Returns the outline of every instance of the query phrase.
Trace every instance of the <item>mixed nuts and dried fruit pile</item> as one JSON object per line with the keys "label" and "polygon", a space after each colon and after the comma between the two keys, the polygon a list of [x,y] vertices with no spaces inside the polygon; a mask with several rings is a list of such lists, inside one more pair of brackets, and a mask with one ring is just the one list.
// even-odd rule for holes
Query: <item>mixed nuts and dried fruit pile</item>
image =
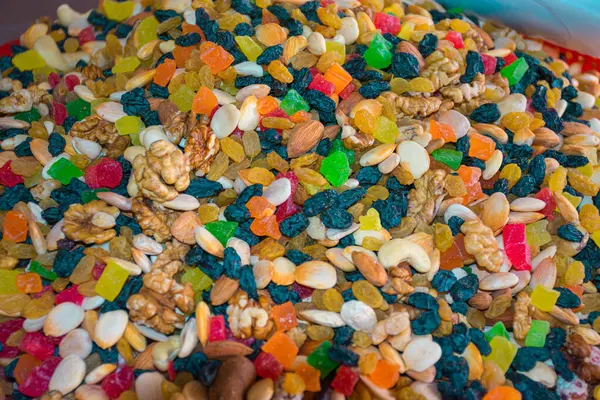
{"label": "mixed nuts and dried fruit pile", "polygon": [[97,9],[82,14],[63,4],[55,21],[40,17],[0,61],[0,218],[3,229],[0,244],[0,398],[164,400],[311,399],[600,399],[600,274],[600,169],[599,72],[546,55],[541,44],[509,29],[444,9],[431,0],[409,5],[393,0],[133,0],[103,0]]}

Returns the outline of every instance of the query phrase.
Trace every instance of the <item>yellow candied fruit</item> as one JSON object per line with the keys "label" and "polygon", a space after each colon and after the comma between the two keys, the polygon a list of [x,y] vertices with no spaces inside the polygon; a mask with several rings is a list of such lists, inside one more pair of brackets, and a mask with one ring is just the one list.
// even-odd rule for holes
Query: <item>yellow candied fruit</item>
{"label": "yellow candied fruit", "polygon": [[362,247],[363,247],[368,250],[375,251],[379,251],[379,250],[383,244],[383,241],[374,237],[370,236],[368,236],[363,239],[362,243]]}
{"label": "yellow candied fruit", "polygon": [[288,394],[295,395],[300,394],[304,392],[306,387],[305,383],[302,377],[295,373],[286,373],[283,382],[282,387]]}
{"label": "yellow candied fruit", "polygon": [[402,24],[401,29],[397,36],[402,39],[405,40],[410,40],[411,36],[415,29],[415,24],[412,22],[407,22]]}
{"label": "yellow candied fruit", "polygon": [[509,188],[513,187],[521,177],[521,170],[517,164],[512,163],[505,166],[502,170],[499,176],[500,179],[508,179]]}
{"label": "yellow candied fruit", "polygon": [[553,192],[562,192],[567,183],[567,169],[561,166],[559,166],[552,174],[548,182],[549,189]]}
{"label": "yellow candied fruit", "polygon": [[361,109],[355,114],[354,121],[357,128],[361,131],[367,134],[372,135],[374,134],[376,125],[376,120],[375,116],[365,109]]}
{"label": "yellow candied fruit", "polygon": [[458,19],[453,19],[450,23],[450,28],[455,31],[459,33],[463,34],[467,32],[471,29],[471,26],[467,23],[462,20]]}
{"label": "yellow candied fruit", "polygon": [[378,231],[382,229],[379,213],[375,209],[371,208],[367,212],[365,216],[359,216],[360,226],[360,230],[371,230]]}
{"label": "yellow candied fruit", "polygon": [[576,171],[578,171],[585,176],[591,178],[593,175],[594,169],[592,164],[590,163],[588,163],[584,166],[575,168],[578,170]]}
{"label": "yellow candied fruit", "polygon": [[562,192],[563,196],[576,208],[578,207],[582,200],[582,198],[577,196],[574,196],[567,192]]}
{"label": "yellow candied fruit", "polygon": [[575,261],[570,264],[565,273],[563,277],[565,284],[570,286],[573,285],[578,285],[582,284],[585,276],[585,269],[584,264],[580,261]]}
{"label": "yellow candied fruit", "polygon": [[588,232],[592,233],[600,231],[600,217],[598,209],[594,205],[590,204],[585,204],[580,208],[579,215],[582,225]]}
{"label": "yellow candied fruit", "polygon": [[384,12],[388,14],[392,14],[399,18],[405,17],[404,16],[404,10],[401,5],[397,3],[393,3],[393,4],[389,6],[384,8],[383,12]]}
{"label": "yellow candied fruit", "polygon": [[524,112],[509,112],[502,117],[500,122],[503,128],[506,128],[514,132],[515,132],[522,128],[529,127],[530,123],[531,123],[532,117],[528,114]]}

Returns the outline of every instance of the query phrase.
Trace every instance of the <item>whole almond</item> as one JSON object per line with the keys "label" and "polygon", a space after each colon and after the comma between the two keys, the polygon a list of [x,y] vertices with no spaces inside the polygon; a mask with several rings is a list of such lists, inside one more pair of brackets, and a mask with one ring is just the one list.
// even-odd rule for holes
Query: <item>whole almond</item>
{"label": "whole almond", "polygon": [[323,124],[318,121],[310,120],[295,126],[291,131],[287,146],[287,149],[289,158],[294,158],[299,156],[316,146],[323,136],[324,130]]}
{"label": "whole almond", "polygon": [[387,279],[387,274],[385,270],[378,260],[366,253],[362,252],[352,252],[352,258],[353,262],[357,268],[365,277],[369,282],[376,286],[382,287],[386,283]]}
{"label": "whole almond", "polygon": [[[565,122],[563,130],[560,133],[564,136],[570,136],[578,134],[583,134],[594,135],[594,131],[588,126],[581,123],[575,122]],[[543,128],[538,128],[541,129]]]}
{"label": "whole almond", "polygon": [[201,222],[197,215],[194,211],[187,211],[182,214],[175,220],[171,226],[171,234],[178,240],[186,244],[191,245],[197,244],[196,242],[194,234],[196,227],[200,226]]}
{"label": "whole almond", "polygon": [[408,53],[412,55],[416,58],[419,63],[419,67],[422,68],[425,66],[425,61],[418,49],[411,43],[407,41],[403,41],[399,43],[397,48],[399,52],[403,52]]}
{"label": "whole almond", "polygon": [[492,300],[492,296],[488,293],[482,291],[478,291],[475,295],[468,300],[468,304],[472,307],[476,309],[481,311],[486,310],[490,307]]}
{"label": "whole almond", "polygon": [[137,355],[135,362],[135,369],[151,370],[155,369],[152,356],[152,348],[158,343],[152,343],[142,352]]}
{"label": "whole almond", "polygon": [[504,227],[508,220],[510,212],[510,205],[505,195],[499,191],[491,195],[484,205],[481,217],[482,222],[495,232]]}
{"label": "whole almond", "polygon": [[238,342],[228,341],[220,341],[216,342],[210,342],[204,347],[203,351],[206,356],[211,359],[224,359],[229,357],[238,356],[246,356],[252,354],[253,350],[249,347],[243,344]]}
{"label": "whole almond", "polygon": [[535,129],[533,133],[534,133],[535,137],[533,141],[533,145],[538,145],[550,148],[554,147],[560,144],[560,140],[558,136],[551,130],[542,126],[541,128]]}
{"label": "whole almond", "polygon": [[239,281],[237,280],[231,279],[224,275],[216,281],[210,295],[211,303],[216,306],[221,305],[228,301],[233,295],[239,287]]}

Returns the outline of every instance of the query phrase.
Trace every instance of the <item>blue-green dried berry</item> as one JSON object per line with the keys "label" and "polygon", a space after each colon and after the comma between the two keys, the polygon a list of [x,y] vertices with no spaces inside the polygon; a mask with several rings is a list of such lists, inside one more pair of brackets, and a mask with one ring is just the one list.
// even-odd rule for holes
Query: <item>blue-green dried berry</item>
{"label": "blue-green dried berry", "polygon": [[409,53],[403,52],[400,52],[393,54],[391,68],[392,72],[395,76],[399,78],[410,79],[418,77],[420,73],[420,68],[418,60],[415,56]]}
{"label": "blue-green dried berry", "polygon": [[321,220],[324,225],[328,228],[335,229],[347,229],[352,225],[353,219],[352,215],[344,209],[336,207],[330,207],[321,213]]}
{"label": "blue-green dried berry", "polygon": [[305,214],[300,212],[286,218],[280,222],[279,228],[282,234],[287,237],[292,238],[297,236],[301,233],[308,227],[309,223],[308,219]]}
{"label": "blue-green dried berry", "polygon": [[560,226],[557,231],[558,236],[563,239],[568,241],[575,242],[581,242],[584,237],[583,233],[579,231],[576,227],[570,224],[566,224]]}

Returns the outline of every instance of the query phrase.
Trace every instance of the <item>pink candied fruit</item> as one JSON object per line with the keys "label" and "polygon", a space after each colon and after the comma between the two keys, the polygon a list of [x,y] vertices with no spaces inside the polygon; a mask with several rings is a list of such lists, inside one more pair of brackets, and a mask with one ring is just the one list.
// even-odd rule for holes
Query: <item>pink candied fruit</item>
{"label": "pink candied fruit", "polygon": [[65,76],[65,83],[67,87],[69,90],[70,91],[74,90],[75,87],[80,84],[80,80],[76,75],[72,74]]}
{"label": "pink candied fruit", "polygon": [[74,285],[69,288],[64,290],[56,295],[55,300],[56,305],[67,302],[70,302],[81,306],[84,300],[84,296],[81,295],[78,291],[78,285]]}
{"label": "pink candied fruit", "polygon": [[218,315],[211,317],[209,327],[209,341],[212,342],[218,341],[222,341],[226,339],[225,324],[224,315]]}
{"label": "pink candied fruit", "polygon": [[483,53],[481,53],[481,58],[484,65],[485,73],[485,75],[491,75],[495,73],[495,71],[497,64],[497,59],[494,57],[490,55]]}
{"label": "pink candied fruit", "polygon": [[95,265],[93,267],[92,271],[92,275],[93,279],[97,280],[100,279],[101,276],[103,272],[106,267],[106,264],[96,261]]}
{"label": "pink candied fruit", "polygon": [[517,56],[512,52],[510,54],[504,57],[505,65],[506,66],[510,65],[511,64],[515,61],[517,60]]}
{"label": "pink candied fruit", "polygon": [[336,375],[334,379],[331,384],[331,387],[336,391],[346,396],[350,396],[352,394],[354,387],[358,381],[360,376],[350,368],[344,365],[342,365],[338,370]]}
{"label": "pink candied fruit", "polygon": [[320,91],[321,92],[328,96],[334,93],[335,87],[332,83],[324,79],[323,75],[319,73],[314,76],[313,75],[313,79],[309,85],[308,89]]}
{"label": "pink candied fruit", "polygon": [[449,31],[447,34],[445,39],[451,42],[456,49],[461,49],[465,47],[463,39],[461,34],[457,32],[453,31]]}
{"label": "pink candied fruit", "polygon": [[335,3],[335,1],[333,0],[320,0],[320,3],[321,7],[325,7],[331,4]]}
{"label": "pink candied fruit", "polygon": [[354,84],[351,82],[339,93],[339,97],[343,100],[344,100],[351,96],[350,95],[354,92],[355,88]]}
{"label": "pink candied fruit", "polygon": [[115,188],[120,184],[123,176],[122,167],[118,161],[108,158],[104,158],[98,163],[91,166],[86,170],[85,177],[86,184],[91,188]]}
{"label": "pink candied fruit", "polygon": [[174,363],[172,360],[168,362],[167,367],[167,373],[170,381],[174,381],[176,378],[176,373]]}
{"label": "pink candied fruit", "polygon": [[283,371],[284,368],[282,364],[278,362],[274,355],[262,351],[254,361],[254,365],[256,370],[257,375],[263,378],[269,378],[276,382]]}
{"label": "pink candied fruit", "polygon": [[553,212],[555,211],[556,207],[556,203],[553,196],[552,191],[548,188],[544,188],[538,192],[535,196],[536,198],[545,202],[546,206],[541,210],[537,212],[544,214],[549,221],[552,221],[554,218]]}
{"label": "pink candied fruit", "polygon": [[55,72],[51,72],[48,76],[48,82],[51,87],[51,88],[55,88],[58,84],[60,81],[60,76]]}
{"label": "pink candied fruit", "polygon": [[0,352],[0,358],[14,358],[18,356],[21,352],[17,347],[5,346],[4,346],[2,350]]}
{"label": "pink candied fruit", "polygon": [[292,197],[289,197],[285,202],[278,206],[276,213],[275,212],[277,222],[280,222],[290,216],[295,214],[299,212],[300,208],[293,201]]}
{"label": "pink candied fruit", "polygon": [[107,376],[102,382],[101,387],[105,392],[111,399],[118,399],[121,394],[122,393],[130,388],[133,382],[133,371],[129,366],[124,366],[115,372]]}
{"label": "pink candied fruit", "polygon": [[0,343],[5,344],[7,339],[15,332],[21,329],[23,325],[24,319],[14,319],[10,320],[0,323]]}
{"label": "pink candied fruit", "polygon": [[62,125],[65,119],[67,118],[68,114],[66,107],[64,104],[54,101],[52,104],[52,115],[56,124],[58,125]]}
{"label": "pink candied fruit", "polygon": [[22,339],[18,347],[20,350],[25,352],[31,355],[40,360],[44,360],[50,357],[54,354],[55,347],[53,343],[46,336],[39,332],[28,332]]}
{"label": "pink candied fruit", "polygon": [[389,33],[393,35],[397,35],[400,32],[401,26],[400,20],[396,17],[392,15],[381,12],[376,12],[373,22],[376,28],[381,30],[381,34]]}
{"label": "pink candied fruit", "polygon": [[15,185],[24,183],[23,177],[16,174],[12,172],[11,168],[12,160],[8,160],[0,169],[0,184],[9,187],[14,187]]}
{"label": "pink candied fruit", "polygon": [[509,224],[504,227],[503,234],[504,248],[507,256],[511,262],[514,269],[518,271],[523,270],[531,270],[531,254],[530,249],[526,241],[526,229],[525,224],[521,223]]}
{"label": "pink candied fruit", "polygon": [[19,392],[27,396],[34,398],[40,397],[45,392],[48,390],[50,380],[62,358],[54,356],[43,361],[42,364],[34,368],[31,372],[18,387]]}
{"label": "pink candied fruit", "polygon": [[95,40],[94,27],[90,26],[80,31],[78,38],[80,46],[81,46],[88,42]]}

